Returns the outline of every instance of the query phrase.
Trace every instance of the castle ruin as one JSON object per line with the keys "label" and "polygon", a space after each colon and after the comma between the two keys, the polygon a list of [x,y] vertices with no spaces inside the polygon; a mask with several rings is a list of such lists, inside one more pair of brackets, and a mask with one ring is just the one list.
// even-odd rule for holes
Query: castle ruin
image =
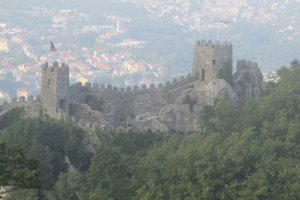
{"label": "castle ruin", "polygon": [[217,98],[225,95],[234,101],[237,101],[237,97],[231,86],[224,80],[218,78],[218,74],[221,73],[225,64],[232,64],[232,44],[228,43],[196,41],[195,52],[192,73],[184,77],[156,85],[152,84],[149,87],[146,85],[122,88],[113,87],[112,85],[103,85],[87,83],[83,86],[80,82],[69,86],[69,65],[54,62],[52,66],[47,63],[41,66],[41,95],[35,100],[31,97],[26,101],[24,97],[18,100],[14,98],[10,103],[5,103],[0,106],[0,113],[16,107],[24,107],[30,116],[38,116],[39,109],[43,109],[50,116],[56,118],[69,117],[82,126],[91,125],[110,128],[126,128],[130,127],[140,129],[150,129],[163,132],[171,130],[180,131],[194,131],[200,129],[200,112],[205,106],[214,104]]}

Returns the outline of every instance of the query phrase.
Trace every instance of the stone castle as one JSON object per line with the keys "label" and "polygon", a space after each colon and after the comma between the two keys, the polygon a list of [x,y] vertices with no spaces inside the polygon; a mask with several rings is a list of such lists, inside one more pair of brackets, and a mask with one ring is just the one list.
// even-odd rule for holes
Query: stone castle
{"label": "stone castle", "polygon": [[[238,102],[238,97],[234,89],[225,80],[217,78],[223,71],[225,64],[232,64],[233,56],[232,44],[228,43],[197,41],[192,69],[192,73],[178,79],[174,79],[163,84],[156,85],[152,84],[148,87],[146,85],[122,88],[113,87],[112,85],[102,85],[87,83],[84,85],[77,83],[73,85],[69,85],[69,65],[54,62],[52,66],[47,63],[43,64],[41,68],[41,95],[34,100],[32,96],[27,99],[23,97],[18,99],[13,98],[10,103],[5,103],[0,106],[0,114],[17,107],[24,107],[28,115],[35,117],[43,110],[50,116],[56,118],[69,117],[82,126],[97,126],[111,128],[126,128],[130,127],[140,129],[150,129],[163,132],[172,130],[177,131],[194,131],[199,130],[201,126],[200,112],[206,106],[213,105],[218,98],[225,95],[233,101]],[[237,71],[235,75],[238,90],[241,91],[247,90],[250,95],[253,93],[260,95],[262,76],[255,83],[251,82],[244,84],[243,80],[251,76],[252,72],[257,70],[261,73],[256,63],[242,61],[238,61],[237,66]]]}

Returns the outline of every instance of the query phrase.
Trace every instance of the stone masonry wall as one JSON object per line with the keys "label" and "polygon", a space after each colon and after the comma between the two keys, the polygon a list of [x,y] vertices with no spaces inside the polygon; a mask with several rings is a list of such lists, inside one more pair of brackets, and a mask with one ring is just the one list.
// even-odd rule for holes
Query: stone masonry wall
{"label": "stone masonry wall", "polygon": [[15,108],[24,108],[25,110],[26,115],[29,117],[37,117],[42,110],[40,99],[38,97],[35,101],[32,96],[29,96],[27,100],[25,97],[21,97],[18,99],[16,98],[12,98],[11,102],[4,102],[3,105],[0,105],[0,115],[5,113],[6,112]]}
{"label": "stone masonry wall", "polygon": [[[114,126],[127,126],[128,122],[132,120],[137,116],[147,113],[150,115],[157,115],[162,107],[175,101],[175,99],[179,96],[181,91],[187,88],[193,88],[193,83],[199,78],[190,74],[185,77],[181,77],[179,80],[174,78],[172,82],[169,81],[164,84],[159,84],[158,86],[151,84],[149,88],[146,85],[123,88],[119,88],[108,85],[103,85],[86,83],[84,86],[79,83],[70,86],[69,91],[69,101],[72,103],[84,104],[88,105],[91,109],[102,113],[108,123]],[[70,105],[70,114],[74,113],[74,107]],[[82,115],[86,115],[84,112]]]}

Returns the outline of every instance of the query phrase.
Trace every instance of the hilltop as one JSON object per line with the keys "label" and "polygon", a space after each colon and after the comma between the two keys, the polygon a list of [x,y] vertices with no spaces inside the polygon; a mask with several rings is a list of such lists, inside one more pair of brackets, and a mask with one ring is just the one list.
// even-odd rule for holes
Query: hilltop
{"label": "hilltop", "polygon": [[[284,67],[278,71],[278,83],[269,83],[266,87],[262,96],[239,105],[227,99],[221,99],[212,106],[208,106],[201,112],[203,129],[183,137],[173,132],[168,135],[146,132],[97,130],[96,135],[100,142],[93,146],[95,151],[92,155],[83,150],[81,140],[83,136],[83,131],[70,121],[56,121],[42,114],[38,119],[17,119],[20,111],[6,113],[6,126],[0,137],[0,141],[8,145],[0,144],[1,156],[16,161],[16,154],[19,166],[12,162],[1,162],[0,167],[15,167],[15,173],[8,171],[0,176],[0,185],[9,183],[15,186],[8,199],[35,199],[42,200],[51,198],[56,200],[103,199],[130,200],[149,199],[176,199],[180,200],[215,199],[299,199],[299,161],[300,138],[299,131],[299,118],[300,98],[299,91],[300,63],[295,59],[290,68]],[[24,154],[19,150],[15,150],[16,147],[23,147]],[[252,64],[251,71],[256,71],[256,67]],[[3,124],[3,118],[0,118],[1,129]],[[247,72],[243,78],[247,79]],[[27,172],[27,176],[22,176]]]}

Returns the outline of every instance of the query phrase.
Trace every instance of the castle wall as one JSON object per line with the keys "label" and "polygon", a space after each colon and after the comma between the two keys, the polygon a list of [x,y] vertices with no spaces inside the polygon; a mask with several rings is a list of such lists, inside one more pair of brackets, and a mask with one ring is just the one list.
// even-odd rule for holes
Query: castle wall
{"label": "castle wall", "polygon": [[[18,100],[14,99],[11,103],[0,106],[0,113],[16,107],[25,107],[31,114],[38,113],[43,108],[51,117],[60,118],[68,115],[80,124],[91,124],[113,128],[133,126],[137,128],[150,128],[154,130],[158,130],[165,131],[169,129],[186,130],[193,124],[197,124],[198,112],[203,106],[212,104],[218,94],[214,91],[218,89],[212,80],[217,79],[218,74],[222,71],[225,63],[232,64],[232,45],[228,43],[203,42],[196,42],[196,46],[192,73],[184,77],[156,85],[152,84],[149,86],[146,85],[122,88],[113,87],[112,85],[103,85],[87,83],[84,86],[79,83],[69,86],[69,67],[64,64],[59,65],[56,61],[52,66],[48,66],[48,62],[41,67],[41,101],[35,101],[31,98],[27,101],[22,98]],[[190,111],[189,105],[183,102],[187,95],[191,95],[191,98],[197,100],[197,105],[193,108],[195,112]],[[239,70],[249,67],[250,63],[239,62],[237,69]],[[211,85],[213,92],[208,91],[207,85]],[[225,84],[220,84],[220,91]]]}
{"label": "castle wall", "polygon": [[158,114],[161,107],[167,104],[167,102],[163,95],[163,92],[159,91],[154,91],[142,95],[138,95],[134,98],[133,98],[131,103],[132,103],[133,112],[135,116],[147,113],[151,115],[156,115]]}
{"label": "castle wall", "polygon": [[75,103],[84,102],[86,98],[86,96],[90,91],[89,87],[85,86],[82,86],[80,82],[77,83],[72,85],[68,88],[68,101],[71,102]]}
{"label": "castle wall", "polygon": [[[174,78],[172,82],[169,81],[164,84],[146,86],[146,85],[123,88],[119,88],[108,85],[91,84],[87,83],[83,86],[80,84],[75,84],[69,87],[69,101],[73,103],[87,104],[91,109],[102,113],[108,123],[114,126],[127,126],[128,121],[132,120],[137,116],[146,113],[150,115],[158,115],[161,108],[169,103],[173,103],[177,97],[181,95],[181,91],[193,87],[193,82],[199,78],[190,74],[185,77],[181,77],[179,80]],[[70,105],[70,114],[72,115],[77,111]]]}
{"label": "castle wall", "polygon": [[[103,84],[99,86],[100,85],[96,83],[92,85],[92,84],[88,83],[87,82],[85,86],[78,86],[82,89],[76,89],[76,91],[81,91],[75,95],[79,95],[83,93],[95,94],[99,95],[103,97],[103,99],[110,100],[112,100],[118,98],[126,98],[133,97],[133,98],[139,95],[145,95],[153,93],[159,93],[157,92],[163,93],[179,88],[192,83],[199,79],[196,75],[189,74],[186,76],[181,76],[179,79],[175,78],[171,81],[168,81],[163,84],[161,83],[157,85],[153,84],[149,86],[145,85],[130,87],[123,88],[123,87],[120,88],[114,87],[110,84],[106,85]],[[69,88],[73,88],[75,85],[71,86]]]}
{"label": "castle wall", "polygon": [[32,96],[29,96],[27,100],[25,97],[20,97],[19,99],[15,98],[12,98],[11,102],[4,102],[3,105],[0,105],[0,113],[2,114],[15,108],[24,108],[25,110],[26,115],[29,117],[37,117],[42,110],[40,99],[38,99],[34,100]]}

